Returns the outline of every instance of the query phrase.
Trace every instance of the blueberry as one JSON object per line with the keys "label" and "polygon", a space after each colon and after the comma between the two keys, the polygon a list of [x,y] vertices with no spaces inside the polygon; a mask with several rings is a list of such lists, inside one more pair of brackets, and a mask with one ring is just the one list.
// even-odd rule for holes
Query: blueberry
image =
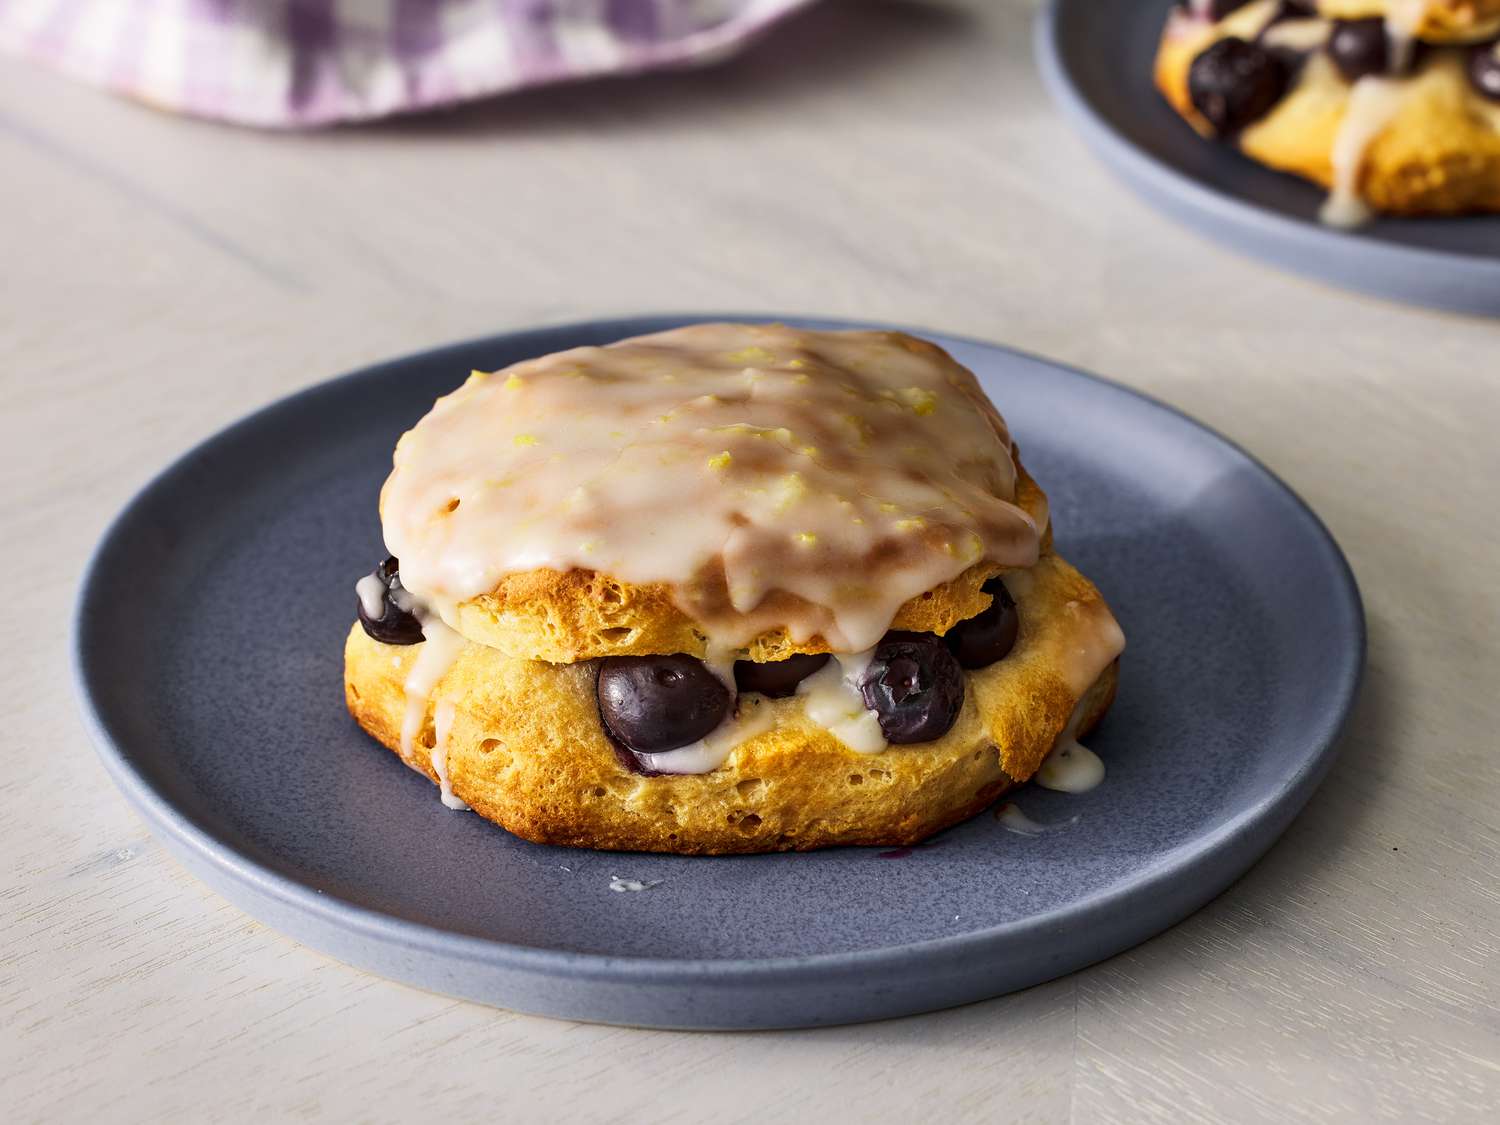
{"label": "blueberry", "polygon": [[1236,132],[1264,116],[1284,94],[1289,78],[1289,70],[1284,60],[1265,48],[1236,37],[1217,40],[1194,59],[1189,72],[1189,92],[1192,103],[1220,136]]}
{"label": "blueberry", "polygon": [[410,595],[406,594],[399,577],[399,560],[394,557],[387,557],[372,574],[382,587],[380,595],[381,615],[373,618],[366,613],[364,597],[359,598],[358,611],[359,621],[368,635],[379,642],[395,645],[414,645],[424,641],[421,623],[417,617],[400,603],[410,604]]}
{"label": "blueberry", "polygon": [[944,640],[962,667],[966,669],[984,668],[1002,659],[1012,650],[1018,634],[1019,616],[1015,603],[999,577],[986,583],[982,589],[993,596],[992,604],[980,614],[959,623],[945,635]]}
{"label": "blueberry", "polygon": [[704,737],[725,721],[734,703],[734,693],[700,661],[685,654],[653,656],[620,656],[605,659],[600,665],[596,690],[600,716],[609,734],[628,749],[642,753],[657,753],[686,746]]}
{"label": "blueberry", "polygon": [[1385,74],[1390,67],[1391,53],[1383,17],[1335,21],[1327,43],[1327,53],[1347,82],[1354,82],[1366,76]]}
{"label": "blueberry", "polygon": [[884,636],[859,684],[866,707],[875,712],[885,739],[896,745],[930,741],[941,737],[951,728],[960,713],[964,697],[964,677],[958,662],[941,639],[931,634],[893,631]]}
{"label": "blueberry", "polygon": [[780,661],[764,663],[740,660],[734,663],[734,676],[737,688],[741,693],[752,692],[774,698],[782,698],[794,694],[799,683],[823,667],[831,657],[825,654],[798,654]]}
{"label": "blueberry", "polygon": [[1471,83],[1476,91],[1482,96],[1491,100],[1500,101],[1500,41],[1473,47],[1469,53],[1468,72]]}

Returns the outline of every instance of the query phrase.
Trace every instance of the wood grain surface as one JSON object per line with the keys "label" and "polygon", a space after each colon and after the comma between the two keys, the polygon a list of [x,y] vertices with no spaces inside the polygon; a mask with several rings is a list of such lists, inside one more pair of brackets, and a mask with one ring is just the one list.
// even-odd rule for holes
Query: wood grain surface
{"label": "wood grain surface", "polygon": [[[0,1121],[34,1121],[1207,1121],[1493,1121],[1500,1096],[1500,759],[1495,732],[1500,681],[1500,324],[1402,308],[1325,289],[1227,254],[1143,207],[1093,162],[1046,102],[1028,54],[1030,4],[848,2],[824,4],[719,69],[539,93],[437,117],[353,130],[281,137],[175,119],[72,85],[17,60],[0,60],[0,507],[7,589],[0,847]],[[466,336],[567,319],[670,309],[787,311],[888,319],[999,340],[1104,373],[1179,406],[1253,450],[1314,505],[1348,552],[1368,603],[1372,649],[1365,693],[1332,776],[1269,857],[1206,909],[1161,937],[1082,973],[997,1001],[885,1024],[770,1035],[645,1032],[526,1018],[418,992],[346,968],[263,928],[198,885],[148,837],[97,764],[77,715],[66,661],[69,614],[83,560],[108,519],[149,476],[193,442],[283,393],[368,362]]]}

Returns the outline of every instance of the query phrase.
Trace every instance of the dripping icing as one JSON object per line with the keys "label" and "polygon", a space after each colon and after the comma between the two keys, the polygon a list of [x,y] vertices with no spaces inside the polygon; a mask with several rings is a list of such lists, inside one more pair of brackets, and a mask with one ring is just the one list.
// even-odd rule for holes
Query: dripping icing
{"label": "dripping icing", "polygon": [[622,893],[627,893],[647,891],[661,884],[662,880],[642,880],[612,875],[608,888],[611,892]]}
{"label": "dripping icing", "polygon": [[740,699],[735,713],[717,728],[699,741],[676,749],[654,753],[632,752],[645,769],[665,774],[700,774],[710,772],[720,767],[734,749],[771,728],[773,721],[772,709],[761,700],[746,696]]}
{"label": "dripping icing", "polygon": [[1429,0],[1389,0],[1389,6],[1385,21],[1385,28],[1389,50],[1390,73],[1403,74],[1410,64],[1418,33],[1424,21]]}
{"label": "dripping icing", "polygon": [[1039,768],[1033,780],[1044,788],[1069,793],[1081,793],[1091,790],[1101,783],[1105,776],[1105,768],[1101,759],[1077,741],[1077,732],[1084,713],[1084,700],[1080,699],[1062,732]]}
{"label": "dripping icing", "polygon": [[419,645],[411,669],[404,682],[405,712],[401,733],[401,757],[414,768],[418,768],[413,761],[414,745],[423,725],[429,700],[438,683],[451,667],[467,642],[464,638],[435,615],[419,608],[417,614],[425,640]]}
{"label": "dripping icing", "polygon": [[874,656],[874,648],[857,654],[836,654],[820,669],[797,685],[797,695],[802,698],[808,719],[826,729],[853,751],[864,754],[878,753],[889,748],[879,724],[878,715],[866,706],[858,685]]}
{"label": "dripping icing", "polygon": [[1404,90],[1403,83],[1391,79],[1369,76],[1357,81],[1351,90],[1346,110],[1335,137],[1332,153],[1333,181],[1331,192],[1320,213],[1321,220],[1330,225],[1347,229],[1365,223],[1373,214],[1359,193],[1359,177],[1370,146],[1400,110]]}
{"label": "dripping icing", "polygon": [[[1064,653],[1064,679],[1073,695],[1081,698],[1110,664],[1121,655],[1125,646],[1124,633],[1103,601],[1089,602],[1067,601],[1062,611],[1071,621],[1068,646]],[[1007,575],[1007,589],[1012,588]]]}
{"label": "dripping icing", "polygon": [[1064,735],[1044,760],[1034,779],[1041,787],[1068,793],[1088,792],[1102,782],[1105,776],[1105,768],[1101,759],[1071,736]]}
{"label": "dripping icing", "polygon": [[372,621],[377,621],[384,615],[385,607],[386,587],[377,574],[371,573],[362,577],[356,584],[356,592],[365,617]]}
{"label": "dripping icing", "polygon": [[1076,815],[1062,822],[1046,824],[1035,821],[1029,816],[1014,802],[1007,802],[993,815],[1006,830],[1022,836],[1034,837],[1068,828],[1077,824],[1079,819]]}
{"label": "dripping icing", "polygon": [[431,756],[431,763],[439,781],[441,802],[449,809],[457,811],[467,810],[469,806],[453,792],[447,766],[449,739],[456,711],[454,703],[444,698],[437,703],[435,711],[435,741]]}
{"label": "dripping icing", "polygon": [[1315,19],[1293,19],[1274,22],[1268,25],[1260,37],[1261,43],[1269,47],[1276,47],[1301,52],[1311,52],[1323,46],[1328,36],[1328,25],[1325,20]]}

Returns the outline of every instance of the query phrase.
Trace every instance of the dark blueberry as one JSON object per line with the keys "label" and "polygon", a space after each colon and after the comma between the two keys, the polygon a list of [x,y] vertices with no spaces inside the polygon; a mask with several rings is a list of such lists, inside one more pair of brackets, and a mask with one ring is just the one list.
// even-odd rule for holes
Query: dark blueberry
{"label": "dark blueberry", "polygon": [[396,645],[414,645],[424,641],[420,620],[407,609],[398,604],[398,600],[407,600],[399,575],[399,561],[394,557],[388,557],[372,572],[384,588],[381,597],[382,615],[373,619],[366,614],[363,598],[358,599],[358,614],[361,625],[370,637],[382,643]]}
{"label": "dark blueberry", "polygon": [[1192,63],[1189,74],[1189,92],[1193,104],[1220,136],[1236,132],[1264,116],[1282,96],[1287,85],[1289,72],[1284,60],[1260,46],[1235,37],[1228,37],[1217,41],[1198,55]]}
{"label": "dark blueberry", "polygon": [[734,663],[734,677],[739,691],[757,693],[774,698],[782,698],[794,694],[799,683],[823,667],[831,657],[825,654],[798,654],[784,660],[766,663],[739,660]]}
{"label": "dark blueberry", "polygon": [[1266,49],[1275,57],[1288,77],[1286,83],[1290,86],[1292,77],[1296,75],[1304,64],[1310,52],[1282,45],[1268,45]]}
{"label": "dark blueberry", "polygon": [[943,641],[930,633],[888,632],[876,648],[873,659],[860,681],[860,690],[866,706],[876,712],[884,737],[894,745],[934,741],[948,731],[959,716],[964,697],[963,671]]}
{"label": "dark blueberry", "polygon": [[1018,636],[1019,618],[1016,604],[998,577],[985,584],[984,591],[993,595],[992,604],[979,615],[959,623],[945,635],[944,640],[963,668],[976,669],[988,666],[1004,658],[1011,651]]}
{"label": "dark blueberry", "polygon": [[1347,82],[1354,82],[1366,76],[1386,74],[1390,66],[1391,52],[1383,17],[1334,21],[1326,48],[1329,56]]}
{"label": "dark blueberry", "polygon": [[1500,42],[1472,47],[1468,62],[1468,72],[1470,80],[1476,92],[1487,99],[1500,101]]}
{"label": "dark blueberry", "polygon": [[643,753],[657,753],[689,745],[711,732],[730,714],[735,694],[700,661],[685,654],[654,656],[627,656],[606,658],[601,664],[596,687],[600,716],[609,733],[628,749]]}

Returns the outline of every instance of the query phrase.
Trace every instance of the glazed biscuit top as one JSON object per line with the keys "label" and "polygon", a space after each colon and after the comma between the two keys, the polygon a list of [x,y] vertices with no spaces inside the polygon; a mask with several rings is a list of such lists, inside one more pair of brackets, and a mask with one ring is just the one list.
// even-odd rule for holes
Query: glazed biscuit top
{"label": "glazed biscuit top", "polygon": [[835,651],[857,652],[874,646],[904,603],[984,563],[996,570],[1034,564],[1046,529],[1045,506],[1017,504],[1018,471],[1008,429],[972,374],[936,346],[896,332],[812,332],[781,326],[705,324],[529,360],[492,374],[477,373],[437,404],[400,442],[380,502],[385,538],[407,590],[453,625],[462,605],[522,572],[593,572],[625,583],[662,585],[715,646],[734,647],[769,629],[784,628],[796,640],[821,635]]}

